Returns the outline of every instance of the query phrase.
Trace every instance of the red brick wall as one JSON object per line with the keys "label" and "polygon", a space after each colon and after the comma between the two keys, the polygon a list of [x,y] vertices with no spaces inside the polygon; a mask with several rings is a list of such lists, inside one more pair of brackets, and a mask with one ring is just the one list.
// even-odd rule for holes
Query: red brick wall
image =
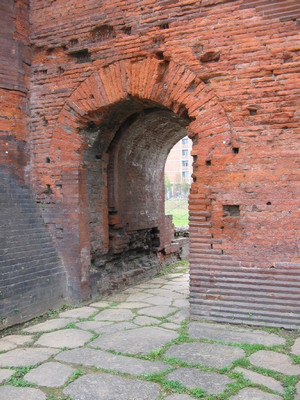
{"label": "red brick wall", "polygon": [[18,1],[9,1],[1,2],[0,9],[0,22],[1,26],[0,47],[0,97],[1,101],[0,112],[0,164],[8,170],[22,178],[24,177],[24,169],[28,162],[28,154],[26,150],[26,145],[29,136],[27,126],[29,121],[28,114],[29,109],[28,102],[28,92],[30,69],[31,56],[29,44],[29,0],[20,0]]}
{"label": "red brick wall", "polygon": [[31,57],[29,23],[29,0],[6,0],[0,2],[0,184],[0,244],[0,329],[31,319],[38,315],[61,305],[66,294],[65,270],[58,257],[56,249],[42,218],[40,209],[37,205],[30,186],[30,132],[29,103],[29,86]]}
{"label": "red brick wall", "polygon": [[[265,11],[261,2],[208,0],[170,1],[105,1],[92,0],[88,2],[58,0],[51,2],[33,0],[31,4],[32,40],[34,50],[31,86],[31,112],[33,180],[38,198],[46,204],[45,219],[50,224],[68,272],[70,288],[89,296],[89,253],[95,248],[101,256],[109,253],[108,205],[106,183],[111,141],[130,116],[147,108],[164,107],[185,119],[189,118],[188,134],[193,138],[194,178],[190,196],[191,300],[193,317],[293,326],[299,322],[299,251],[297,242],[299,228],[299,24],[285,14],[287,9],[282,1],[280,15]],[[128,200],[130,205],[121,211],[123,222],[146,229],[149,220],[128,218],[135,203],[125,195],[126,187],[117,206],[121,209]],[[151,139],[150,151],[158,154],[155,129],[150,126],[144,131]],[[123,179],[137,179],[130,169],[119,171]],[[147,193],[138,184],[137,199]],[[162,153],[166,154],[171,140],[165,140]],[[130,143],[124,143],[125,151],[130,150]],[[164,130],[164,124],[159,121],[159,129]],[[148,206],[150,220],[154,214]],[[142,210],[138,200],[135,209]]]}

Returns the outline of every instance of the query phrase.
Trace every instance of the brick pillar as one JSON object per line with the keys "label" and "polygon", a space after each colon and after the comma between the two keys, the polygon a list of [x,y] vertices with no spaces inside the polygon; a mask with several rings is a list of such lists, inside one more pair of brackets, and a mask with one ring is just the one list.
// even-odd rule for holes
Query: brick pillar
{"label": "brick pillar", "polygon": [[86,298],[90,297],[90,282],[89,278],[90,252],[90,233],[89,228],[88,205],[85,190],[86,181],[85,176],[85,170],[76,168],[64,167],[62,173],[62,178],[63,186],[62,190],[63,196],[62,204],[60,205],[62,212],[61,218],[63,227],[63,232],[62,239],[58,244],[60,253],[63,254],[63,258],[67,274],[68,292],[71,300],[76,302]]}

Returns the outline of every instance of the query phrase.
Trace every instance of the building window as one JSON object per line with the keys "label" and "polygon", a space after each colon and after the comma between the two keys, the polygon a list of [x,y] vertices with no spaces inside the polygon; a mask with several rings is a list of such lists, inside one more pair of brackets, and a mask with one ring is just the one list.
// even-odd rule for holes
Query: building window
{"label": "building window", "polygon": [[187,160],[183,160],[182,163],[183,168],[184,167],[188,167],[189,165],[189,161]]}
{"label": "building window", "polygon": [[185,145],[183,146],[188,145],[188,138],[186,137],[182,139],[182,145]]}
{"label": "building window", "polygon": [[182,152],[182,156],[188,156],[188,152],[189,153],[188,149],[183,149]]}
{"label": "building window", "polygon": [[184,178],[188,178],[189,174],[189,172],[187,171],[183,171],[182,174],[183,179]]}

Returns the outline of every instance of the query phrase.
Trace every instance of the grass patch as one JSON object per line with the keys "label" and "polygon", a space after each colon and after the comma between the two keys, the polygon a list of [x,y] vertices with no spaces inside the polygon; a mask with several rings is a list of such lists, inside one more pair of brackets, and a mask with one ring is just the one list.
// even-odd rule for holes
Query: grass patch
{"label": "grass patch", "polygon": [[177,262],[169,265],[168,265],[161,270],[156,276],[159,277],[174,273],[182,274],[189,270],[189,261],[187,260],[181,260]]}
{"label": "grass patch", "polygon": [[54,394],[50,394],[48,398],[48,400],[72,400],[69,396],[67,397],[63,396],[65,397],[58,397]]}
{"label": "grass patch", "polygon": [[74,371],[65,384],[65,386],[67,386],[71,383],[77,379],[81,376],[85,375],[86,373],[83,371],[79,369],[78,369]]}
{"label": "grass patch", "polygon": [[166,200],[165,203],[165,212],[166,216],[171,214],[173,217],[173,222],[174,226],[187,226],[189,223],[188,201],[187,199],[186,199],[182,199],[178,200]]}
{"label": "grass patch", "polygon": [[289,376],[284,378],[282,383],[285,391],[284,397],[283,395],[284,400],[293,400],[295,395],[296,389],[295,387],[298,381],[298,377],[293,376]]}
{"label": "grass patch", "polygon": [[91,340],[90,338],[87,342],[86,341],[84,345],[86,346],[90,343],[96,339],[101,335],[96,333],[90,332],[94,334],[93,335],[91,338]]}
{"label": "grass patch", "polygon": [[170,381],[166,379],[161,382],[161,383],[164,388],[173,392],[180,393],[182,393],[186,391],[186,388],[179,382],[175,380],[172,380]]}
{"label": "grass patch", "polygon": [[294,364],[300,364],[300,355],[291,355],[292,359]]}
{"label": "grass patch", "polygon": [[76,326],[75,322],[71,322],[67,324],[63,329],[80,329]]}
{"label": "grass patch", "polygon": [[17,368],[15,373],[6,381],[6,384],[9,385],[17,387],[36,387],[36,385],[28,382],[22,378],[32,369],[35,368],[41,364],[39,362],[38,364],[25,367],[21,367]]}

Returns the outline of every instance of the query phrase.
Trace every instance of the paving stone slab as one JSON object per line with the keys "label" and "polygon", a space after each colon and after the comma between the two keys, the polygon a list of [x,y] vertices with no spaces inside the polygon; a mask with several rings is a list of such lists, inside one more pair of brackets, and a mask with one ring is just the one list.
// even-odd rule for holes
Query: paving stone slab
{"label": "paving stone slab", "polygon": [[82,318],[82,319],[90,317],[90,316],[96,312],[97,312],[94,307],[84,307],[68,310],[63,312],[59,314],[60,317],[67,318]]}
{"label": "paving stone slab", "polygon": [[174,282],[173,281],[171,282],[166,284],[161,287],[161,289],[171,290],[176,292],[182,290],[182,289],[186,290],[187,288],[187,284],[186,282],[182,282],[178,281]]}
{"label": "paving stone slab", "polygon": [[256,384],[260,385],[264,385],[272,390],[277,391],[280,393],[285,393],[283,387],[280,382],[279,382],[275,379],[274,378],[259,374],[259,373],[239,367],[238,367],[234,369],[234,372],[238,372],[242,373],[245,378],[251,381]]}
{"label": "paving stone slab", "polygon": [[166,280],[166,278],[156,277],[158,278],[154,278],[152,279],[148,282],[146,283],[150,285],[155,284],[164,284]]}
{"label": "paving stone slab", "polygon": [[114,350],[122,353],[139,354],[145,354],[161,347],[166,343],[178,337],[178,332],[168,330],[158,327],[143,327],[131,330],[104,335],[97,338],[88,345],[91,347],[98,347],[109,350]]}
{"label": "paving stone slab", "polygon": [[174,287],[176,291],[177,288],[187,288],[188,286],[189,281],[188,279],[180,278],[173,278],[173,279],[169,281],[169,282],[162,286],[162,288],[167,287]]}
{"label": "paving stone slab", "polygon": [[104,321],[85,321],[81,322],[77,322],[76,325],[76,326],[83,330],[89,330],[94,331],[94,332],[99,334],[104,332],[104,328],[112,325],[112,322]]}
{"label": "paving stone slab", "polygon": [[149,307],[149,304],[144,302],[121,302],[123,303],[119,303],[116,307],[115,305],[113,308],[122,309],[129,309],[133,310],[134,309],[138,309],[142,308]]}
{"label": "paving stone slab", "polygon": [[161,283],[157,283],[150,281],[149,282],[143,283],[138,285],[138,287],[141,291],[142,290],[153,288],[157,288],[161,286]]}
{"label": "paving stone slab", "polygon": [[132,319],[135,315],[131,310],[117,309],[106,309],[101,312],[95,316],[94,320],[101,321],[99,320],[106,321],[128,321]]}
{"label": "paving stone slab", "polygon": [[113,369],[123,373],[128,373],[134,375],[142,375],[162,372],[169,368],[170,366],[158,361],[153,362],[151,361],[137,359],[135,358],[117,355],[99,350],[95,350],[90,348],[80,348],[77,349],[65,351],[56,356],[56,360],[89,366],[106,369]]}
{"label": "paving stone slab", "polygon": [[190,395],[182,394],[176,394],[174,395],[168,396],[163,399],[166,400],[193,400],[195,399],[189,396]]}
{"label": "paving stone slab", "polygon": [[122,292],[124,294],[129,295],[139,293],[141,292],[141,290],[139,286],[135,287],[130,287]]}
{"label": "paving stone slab", "polygon": [[267,393],[255,388],[244,388],[236,395],[232,397],[230,397],[230,400],[282,400],[282,397],[278,395]]}
{"label": "paving stone slab", "polygon": [[46,400],[46,395],[41,391],[37,389],[31,388],[22,388],[11,386],[1,386],[0,389],[0,399],[3,400]]}
{"label": "paving stone slab", "polygon": [[181,274],[177,276],[167,275],[167,278],[171,279],[171,282],[181,282],[188,283],[189,281],[189,273],[183,273],[185,274]]}
{"label": "paving stone slab", "polygon": [[71,323],[77,320],[74,318],[56,318],[58,319],[53,319],[25,328],[24,331],[31,333],[36,333],[45,331],[49,331],[63,328],[70,323]]}
{"label": "paving stone slab", "polygon": [[276,335],[261,331],[258,330],[252,331],[246,329],[233,327],[222,324],[209,324],[203,323],[193,322],[189,324],[189,336],[196,339],[204,339],[216,340],[226,342],[238,343],[259,344],[267,346],[284,345],[286,341],[282,338]]}
{"label": "paving stone slab", "polygon": [[186,298],[184,299],[188,298],[188,297],[190,293],[188,288],[178,288],[180,289],[176,289],[176,294],[177,292],[180,296],[179,295],[178,300],[180,300],[182,298]]}
{"label": "paving stone slab", "polygon": [[144,326],[153,324],[157,324],[161,323],[161,321],[157,319],[152,317],[143,316],[139,316],[134,319],[134,323],[140,325]]}
{"label": "paving stone slab", "polygon": [[249,356],[249,361],[254,365],[268,369],[273,370],[288,376],[296,375],[300,375],[300,364],[296,365],[292,362],[291,358],[284,354],[271,351],[261,350]]}
{"label": "paving stone slab", "polygon": [[210,394],[215,394],[222,393],[226,389],[226,385],[234,381],[225,375],[218,374],[218,373],[202,371],[198,369],[188,368],[181,368],[174,371],[167,375],[167,380],[174,380],[179,382],[183,385],[188,388],[200,388],[204,390]]}
{"label": "paving stone slab", "polygon": [[186,299],[176,299],[175,301],[174,299],[173,306],[178,307],[189,308],[190,306],[189,301]]}
{"label": "paving stone slab", "polygon": [[292,353],[296,355],[300,355],[300,338],[297,338],[292,348]]}
{"label": "paving stone slab", "polygon": [[177,345],[172,346],[167,350],[166,355],[168,357],[174,357],[184,361],[211,367],[217,368],[221,368],[229,365],[236,360],[240,358],[245,356],[245,351],[239,348],[219,344],[203,343],[196,343],[185,343]]}
{"label": "paving stone slab", "polygon": [[116,293],[109,296],[109,302],[113,303],[117,302],[121,302],[126,301],[126,300],[128,296],[128,294],[126,294],[122,292],[123,293]]}
{"label": "paving stone slab", "polygon": [[180,326],[178,324],[170,323],[165,323],[161,325],[160,326],[166,329],[178,329]]}
{"label": "paving stone slab", "polygon": [[159,396],[159,387],[157,384],[148,382],[130,379],[107,374],[100,374],[94,375],[90,374],[90,375],[83,376],[70,384],[63,391],[64,395],[70,396],[74,400],[131,400],[135,399],[142,400],[156,400]]}
{"label": "paving stone slab", "polygon": [[182,299],[182,294],[175,292],[174,291],[165,289],[158,288],[156,289],[151,289],[147,290],[148,293],[153,294],[159,296],[161,296],[174,299]]}
{"label": "paving stone slab", "polygon": [[14,370],[6,369],[0,369],[0,384],[9,378],[13,375],[15,371]]}
{"label": "paving stone slab", "polygon": [[4,340],[12,343],[18,345],[23,345],[28,342],[32,342],[32,335],[9,335],[4,338]]}
{"label": "paving stone slab", "polygon": [[32,341],[32,336],[28,335],[10,335],[5,337],[0,340],[0,351],[8,351],[14,349],[19,345],[24,345],[22,344],[29,342],[30,344],[33,340]]}
{"label": "paving stone slab", "polygon": [[185,288],[186,290],[187,284],[188,286],[187,282],[184,282],[179,279],[172,279],[171,281],[165,282],[165,284],[161,286],[161,289],[172,290],[173,290],[176,292],[177,289],[180,289]]}
{"label": "paving stone slab", "polygon": [[38,345],[51,347],[56,348],[65,348],[63,347],[73,348],[78,347],[83,345],[93,337],[92,333],[78,329],[62,329],[64,330],[53,331],[55,332],[46,333],[40,336],[40,337],[35,344]]}
{"label": "paving stone slab", "polygon": [[187,273],[183,272],[179,272],[181,273],[171,273],[165,276],[168,278],[170,278],[174,279],[174,278],[179,280],[180,279],[188,279],[188,273],[186,272]]}
{"label": "paving stone slab", "polygon": [[173,307],[167,306],[154,306],[152,307],[148,307],[137,311],[138,314],[142,314],[155,317],[164,317],[171,313],[173,313],[178,309]]}
{"label": "paving stone slab", "polygon": [[75,370],[68,366],[55,362],[50,362],[43,364],[36,368],[31,370],[24,376],[24,380],[37,385],[41,386],[54,387],[58,387],[63,386]]}
{"label": "paving stone slab", "polygon": [[16,344],[6,341],[3,339],[1,339],[0,344],[0,351],[8,351],[16,348],[17,346]]}
{"label": "paving stone slab", "polygon": [[127,301],[132,302],[140,301],[148,303],[148,302],[156,296],[152,295],[149,295],[151,294],[147,293],[141,292],[143,293],[138,293],[130,295],[127,299]]}
{"label": "paving stone slab", "polygon": [[97,302],[94,303],[90,304],[89,303],[89,307],[102,308],[107,308],[111,306],[111,302],[105,301],[101,301]]}
{"label": "paving stone slab", "polygon": [[50,356],[57,354],[58,350],[51,348],[19,348],[0,355],[0,367],[20,367],[34,365],[40,362],[46,361]]}
{"label": "paving stone slab", "polygon": [[109,325],[105,326],[102,327],[100,332],[96,332],[102,334],[107,334],[116,332],[129,330],[132,329],[136,329],[137,327],[136,325],[130,322],[120,322],[118,323],[109,323]]}
{"label": "paving stone slab", "polygon": [[144,300],[146,303],[146,301],[152,305],[165,306],[170,306],[172,302],[172,299],[167,297],[157,296],[152,296],[154,297],[149,297]]}
{"label": "paving stone slab", "polygon": [[171,322],[179,324],[181,324],[185,319],[189,318],[190,314],[189,308],[183,308],[178,311],[178,312],[173,315],[169,317],[168,316],[168,321]]}
{"label": "paving stone slab", "polygon": [[296,386],[296,396],[295,394],[294,400],[300,400],[300,382],[298,382],[298,384]]}

